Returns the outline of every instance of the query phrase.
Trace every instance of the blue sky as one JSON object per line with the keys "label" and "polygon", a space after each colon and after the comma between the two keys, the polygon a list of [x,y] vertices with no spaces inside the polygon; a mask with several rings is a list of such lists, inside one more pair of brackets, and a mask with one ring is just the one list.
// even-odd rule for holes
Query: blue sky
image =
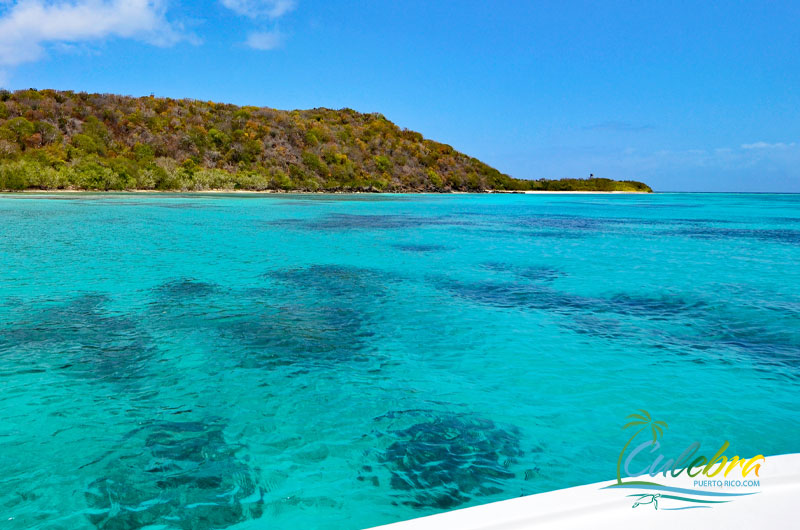
{"label": "blue sky", "polygon": [[692,2],[446,1],[226,0],[195,2],[164,0],[0,0],[0,84],[13,89],[33,87],[193,98],[289,109],[321,106],[381,112],[396,123],[453,146],[518,178],[597,176],[645,180],[658,190],[717,191],[800,191],[800,2]]}

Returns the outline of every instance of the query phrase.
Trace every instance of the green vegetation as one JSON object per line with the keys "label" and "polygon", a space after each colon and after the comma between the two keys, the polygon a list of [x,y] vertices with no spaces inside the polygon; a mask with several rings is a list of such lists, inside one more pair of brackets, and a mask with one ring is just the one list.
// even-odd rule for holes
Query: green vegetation
{"label": "green vegetation", "polygon": [[363,114],[349,109],[289,111],[195,101],[66,92],[33,89],[14,92],[0,91],[0,190],[44,189],[124,190],[137,189],[198,191],[203,190],[392,191],[579,190],[622,191],[652,191],[643,183],[605,179],[517,180],[446,145],[425,139],[417,132],[401,129],[379,114]]}

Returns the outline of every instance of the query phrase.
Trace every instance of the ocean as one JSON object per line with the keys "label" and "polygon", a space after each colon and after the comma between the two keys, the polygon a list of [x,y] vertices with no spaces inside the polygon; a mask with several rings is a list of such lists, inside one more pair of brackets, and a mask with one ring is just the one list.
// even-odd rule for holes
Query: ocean
{"label": "ocean", "polygon": [[626,417],[642,409],[668,425],[657,451],[672,458],[694,441],[710,456],[727,440],[730,456],[800,452],[800,195],[663,193],[643,195],[488,195],[0,194],[0,527],[16,529],[130,529],[293,528],[357,529],[616,477],[618,455],[630,436]]}

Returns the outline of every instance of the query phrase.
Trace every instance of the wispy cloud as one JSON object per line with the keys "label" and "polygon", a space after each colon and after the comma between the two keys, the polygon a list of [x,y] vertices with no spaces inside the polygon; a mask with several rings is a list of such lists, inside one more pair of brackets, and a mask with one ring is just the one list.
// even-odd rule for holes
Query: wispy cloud
{"label": "wispy cloud", "polygon": [[641,132],[650,131],[656,129],[651,125],[643,125],[620,121],[607,121],[583,127],[584,130],[599,130],[625,132]]}
{"label": "wispy cloud", "polygon": [[[293,0],[220,0],[223,5],[235,13],[255,20],[272,21],[274,25],[277,19],[295,9],[297,2]],[[284,40],[284,36],[275,25],[270,29],[250,32],[244,44],[251,48],[262,51],[273,50],[281,46]]]}
{"label": "wispy cloud", "polygon": [[273,31],[254,32],[250,33],[246,41],[246,45],[257,50],[271,50],[279,48],[283,41],[283,35],[277,30],[271,30]]}
{"label": "wispy cloud", "polygon": [[0,12],[0,66],[13,66],[42,59],[49,45],[89,42],[114,37],[138,40],[157,46],[170,46],[182,40],[196,40],[196,38],[183,33],[179,27],[166,19],[166,2],[162,0],[114,0],[110,1],[90,0],[43,2],[39,0],[2,1],[4,7]]}
{"label": "wispy cloud", "polygon": [[758,149],[786,149],[791,148],[796,146],[796,142],[787,143],[781,142],[775,143],[771,143],[760,141],[755,143],[747,144],[742,144],[740,148],[749,150]]}
{"label": "wispy cloud", "polygon": [[[687,174],[693,171],[721,174],[749,171],[756,172],[761,171],[798,177],[797,167],[800,167],[800,144],[783,142],[770,144],[762,142],[731,147],[678,149],[635,150],[630,148],[607,152],[603,151],[582,153],[566,152],[565,158],[581,159],[583,166],[598,168],[613,168],[623,175],[637,175],[645,177],[651,174]],[[613,174],[612,170],[605,171]]]}
{"label": "wispy cloud", "polygon": [[[8,85],[15,66],[40,60],[51,54],[72,53],[77,50],[90,50],[92,45],[110,38],[130,39],[161,47],[168,47],[182,41],[198,44],[201,40],[168,17],[169,0],[0,0],[0,86]],[[297,7],[297,0],[220,0],[221,4],[238,15],[252,19],[261,27],[249,33],[245,45],[258,50],[271,50],[281,46],[284,36],[275,25],[277,20]]]}
{"label": "wispy cloud", "polygon": [[562,143],[552,143],[533,146],[519,151],[494,152],[487,159],[499,164],[512,162],[519,168],[514,176],[526,178],[557,178],[595,175],[612,178],[642,180],[659,190],[713,191],[787,191],[800,192],[800,140],[774,143],[778,148],[748,148],[751,143],[726,146],[697,146],[690,148],[664,146],[660,147],[619,145],[613,147],[597,143],[579,144],[570,139]]}
{"label": "wispy cloud", "polygon": [[265,18],[276,19],[293,10],[296,6],[296,0],[220,0],[224,6],[238,14],[252,18]]}

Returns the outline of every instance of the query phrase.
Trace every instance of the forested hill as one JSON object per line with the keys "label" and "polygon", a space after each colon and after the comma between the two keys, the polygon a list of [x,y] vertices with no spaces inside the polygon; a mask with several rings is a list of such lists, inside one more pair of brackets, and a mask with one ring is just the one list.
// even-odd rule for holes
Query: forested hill
{"label": "forested hill", "polygon": [[646,185],[637,182],[602,179],[539,180],[533,181],[514,179],[446,145],[423,138],[420,133],[399,128],[380,114],[363,114],[349,109],[289,111],[199,101],[67,92],[34,89],[14,92],[0,91],[0,189],[76,189],[99,190],[149,189],[164,190],[203,190],[216,189],[330,191],[422,191],[557,190],[651,191]]}

